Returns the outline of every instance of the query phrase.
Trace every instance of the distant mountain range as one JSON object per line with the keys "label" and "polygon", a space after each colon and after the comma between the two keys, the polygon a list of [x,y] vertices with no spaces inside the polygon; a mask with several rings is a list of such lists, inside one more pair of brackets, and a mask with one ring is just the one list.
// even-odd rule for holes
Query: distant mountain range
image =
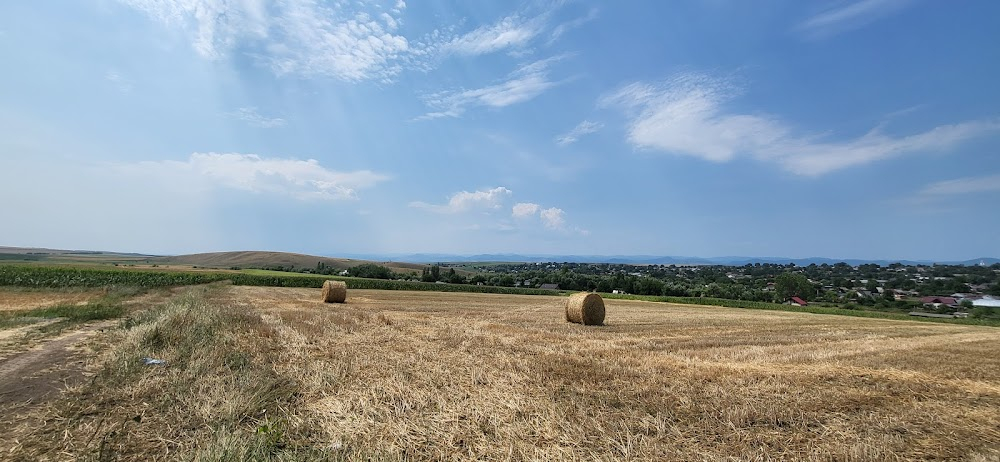
{"label": "distant mountain range", "polygon": [[805,258],[728,256],[707,258],[699,257],[637,255],[551,255],[489,254],[465,255],[429,253],[409,254],[340,254],[335,257],[327,257],[281,252],[249,251],[241,252],[221,252],[201,254],[162,256],[95,251],[7,247],[0,246],[0,260],[23,259],[82,261],[144,261],[150,263],[192,265],[223,268],[236,266],[247,267],[280,266],[302,268],[314,267],[318,261],[328,266],[341,269],[370,261],[382,264],[402,270],[418,270],[428,263],[466,263],[475,262],[538,263],[547,262],[600,263],[646,265],[717,265],[740,266],[757,263],[786,264],[793,263],[798,266],[846,263],[853,266],[869,263],[885,266],[892,263],[901,263],[906,265],[931,264],[935,263],[957,265],[989,265],[1000,263],[1000,259],[988,257],[959,261],[841,259],[818,257]]}

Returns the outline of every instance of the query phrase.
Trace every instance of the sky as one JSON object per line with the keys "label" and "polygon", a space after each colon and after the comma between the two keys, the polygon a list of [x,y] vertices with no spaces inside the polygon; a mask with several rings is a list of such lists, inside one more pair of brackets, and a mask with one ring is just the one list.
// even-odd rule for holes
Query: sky
{"label": "sky", "polygon": [[527,1],[81,0],[49,2],[0,2],[0,196],[3,200],[0,245],[172,254],[236,250],[275,250],[326,255],[436,253],[462,254],[752,256],[959,260],[1000,254],[1000,2],[908,0],[631,1],[547,0]]}

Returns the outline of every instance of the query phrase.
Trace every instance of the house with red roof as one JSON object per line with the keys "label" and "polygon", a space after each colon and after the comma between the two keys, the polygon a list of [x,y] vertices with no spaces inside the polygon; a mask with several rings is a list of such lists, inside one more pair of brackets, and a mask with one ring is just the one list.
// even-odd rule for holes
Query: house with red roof
{"label": "house with red roof", "polygon": [[808,302],[797,296],[793,296],[785,303],[787,304],[797,306],[807,306]]}
{"label": "house with red roof", "polygon": [[941,305],[945,305],[952,306],[958,305],[958,301],[953,297],[949,297],[927,296],[920,299],[924,305],[932,305],[936,307]]}

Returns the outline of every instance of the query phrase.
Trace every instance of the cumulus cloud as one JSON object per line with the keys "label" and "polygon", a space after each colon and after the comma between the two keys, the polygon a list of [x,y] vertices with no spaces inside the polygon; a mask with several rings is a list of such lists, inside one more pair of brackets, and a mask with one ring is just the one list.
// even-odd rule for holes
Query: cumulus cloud
{"label": "cumulus cloud", "polygon": [[548,79],[548,69],[551,64],[565,57],[557,56],[523,65],[512,73],[502,82],[481,88],[468,90],[452,90],[429,95],[424,98],[425,104],[434,110],[416,119],[423,120],[447,117],[459,117],[470,107],[484,106],[498,108],[528,101],[559,84]]}
{"label": "cumulus cloud", "polygon": [[328,169],[315,160],[301,160],[286,158],[267,158],[252,154],[226,153],[193,153],[186,161],[150,161],[114,165],[115,169],[128,176],[156,177],[168,183],[193,187],[209,188],[218,186],[257,193],[283,195],[302,200],[340,200],[357,198],[357,190],[370,188],[383,181],[388,180],[388,176],[367,170],[341,172]]}
{"label": "cumulus cloud", "polygon": [[[512,209],[512,217],[519,220],[523,220],[537,218],[546,229],[554,230],[567,231],[566,222],[566,212],[558,207],[543,208],[540,204],[527,202],[515,204]],[[578,228],[573,228],[573,231],[582,235],[589,235],[589,231]]]}
{"label": "cumulus cloud", "polygon": [[603,124],[586,120],[584,120],[569,132],[556,138],[556,143],[561,146],[566,146],[576,142],[579,138],[588,134],[594,133],[603,128]]}
{"label": "cumulus cloud", "polygon": [[565,223],[565,212],[561,209],[553,207],[546,209],[540,211],[540,216],[543,224],[546,228],[553,229],[562,229]]}
{"label": "cumulus cloud", "polygon": [[424,209],[440,213],[460,213],[480,209],[497,209],[501,207],[503,201],[513,193],[508,189],[504,187],[497,187],[492,189],[482,190],[478,190],[473,192],[465,191],[461,191],[452,195],[449,199],[447,203],[438,205],[418,201],[408,204],[412,207]]}
{"label": "cumulus cloud", "polygon": [[774,162],[795,174],[814,176],[853,166],[913,153],[947,150],[968,139],[1000,130],[1000,120],[972,121],[940,126],[924,132],[905,136],[893,136],[882,133],[877,127],[861,137],[839,141],[823,141],[818,137],[796,134],[792,126],[775,116],[760,113],[746,114],[729,112],[724,104],[739,93],[739,89],[729,82],[701,74],[683,74],[661,83],[633,83],[603,98],[601,105],[623,108],[628,117],[627,140],[636,147],[698,157],[713,162],[727,162],[739,156],[749,156],[764,161]]}
{"label": "cumulus cloud", "polygon": [[512,216],[515,218],[523,218],[533,216],[539,212],[540,208],[539,204],[529,203],[518,203],[513,206],[512,211]]}
{"label": "cumulus cloud", "polygon": [[269,118],[258,113],[257,108],[253,107],[242,107],[227,115],[233,118],[244,121],[249,125],[261,128],[272,128],[284,126],[287,122],[281,118]]}
{"label": "cumulus cloud", "polygon": [[518,202],[509,208],[511,215],[493,213],[501,208],[514,193],[504,186],[474,191],[461,191],[451,195],[445,204],[434,204],[418,201],[409,203],[410,207],[427,210],[435,213],[455,215],[470,212],[483,212],[476,216],[489,217],[494,222],[485,224],[477,223],[466,225],[464,229],[471,230],[485,229],[489,230],[516,231],[522,227],[539,226],[549,230],[584,235],[589,235],[588,231],[578,228],[568,228],[565,211],[556,207],[545,207],[533,202]]}

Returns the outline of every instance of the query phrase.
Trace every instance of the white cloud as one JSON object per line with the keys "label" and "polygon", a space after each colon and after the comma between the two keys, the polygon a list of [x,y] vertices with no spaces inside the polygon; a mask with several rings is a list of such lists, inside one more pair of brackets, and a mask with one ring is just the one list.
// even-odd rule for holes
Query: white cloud
{"label": "white cloud", "polygon": [[880,18],[901,10],[911,4],[912,0],[860,0],[846,5],[835,7],[814,16],[800,23],[796,28],[812,38],[821,38],[845,31],[858,28],[868,24]]}
{"label": "white cloud", "polygon": [[539,213],[540,207],[538,204],[530,203],[518,203],[513,206],[512,211],[512,216],[515,218],[521,218],[530,217]]}
{"label": "white cloud", "polygon": [[228,114],[231,117],[247,122],[249,125],[261,128],[272,128],[284,126],[287,122],[281,118],[269,118],[262,115],[257,112],[257,108],[253,107],[242,107],[233,112]]}
{"label": "white cloud", "polygon": [[[492,212],[502,208],[506,200],[514,193],[505,187],[496,187],[490,189],[478,190],[473,192],[463,191],[453,194],[445,204],[432,204],[418,201],[409,203],[410,207],[422,209],[443,214],[458,214],[475,211],[490,212],[482,214],[498,220],[491,224],[476,223],[464,226],[465,230],[477,229],[484,229],[504,231],[518,231],[518,226],[503,217]],[[586,236],[589,232],[579,228],[567,228],[566,223],[566,213],[561,209],[556,207],[544,208],[539,204],[530,202],[517,202],[511,208],[511,217],[520,225],[540,223],[546,229],[556,231],[574,233]]]}
{"label": "white cloud", "polygon": [[996,192],[1000,191],[1000,174],[975,177],[967,177],[942,181],[930,184],[921,190],[920,194],[926,196],[947,196],[980,193],[985,192]]}
{"label": "white cloud", "polygon": [[530,19],[516,14],[502,19],[495,24],[482,26],[447,43],[441,48],[444,52],[462,55],[481,55],[495,52],[509,48],[520,48],[525,46],[543,31],[545,26],[545,16],[539,16]]}
{"label": "white cloud", "polygon": [[569,132],[556,138],[557,145],[564,146],[574,143],[581,137],[587,134],[593,133],[603,128],[603,124],[586,120],[584,120]]}
{"label": "white cloud", "polygon": [[434,110],[416,119],[422,120],[446,117],[460,117],[468,107],[484,106],[497,108],[528,101],[559,84],[548,79],[548,68],[551,63],[563,59],[562,55],[523,65],[508,76],[506,80],[500,83],[477,89],[447,91],[429,95],[424,98],[426,104]]}
{"label": "white cloud", "polygon": [[239,48],[279,75],[326,76],[348,81],[372,79],[388,79],[398,73],[414,52],[406,38],[393,32],[398,27],[405,4],[399,1],[389,13],[384,13],[377,5],[343,2],[329,5],[313,0],[287,0],[279,2],[269,2],[262,0],[119,0],[125,4],[141,11],[168,26],[184,30],[190,37],[194,48],[203,58],[218,59],[227,56],[232,49]]}
{"label": "white cloud", "polygon": [[552,31],[549,42],[550,44],[557,40],[565,33],[573,29],[580,27],[589,22],[597,18],[598,14],[598,9],[591,9],[586,16],[578,18],[556,26]]}
{"label": "white cloud", "polygon": [[552,44],[568,31],[581,26],[597,18],[597,10],[593,9],[585,16],[551,27],[551,17],[564,3],[554,2],[546,7],[538,8],[530,8],[502,18],[494,24],[484,25],[463,35],[455,37],[441,45],[440,49],[442,53],[469,56],[483,55],[507,50],[510,56],[521,57],[531,52],[530,46],[550,29],[548,45]]}
{"label": "white cloud", "polygon": [[440,213],[460,213],[478,209],[496,209],[500,208],[503,201],[513,193],[505,187],[497,187],[486,190],[478,190],[473,192],[461,191],[452,195],[446,204],[440,205],[430,204],[418,201],[409,203],[410,207],[420,208]]}
{"label": "white cloud", "polygon": [[883,134],[877,128],[856,139],[837,142],[824,142],[815,137],[796,135],[788,124],[772,115],[728,113],[724,105],[739,89],[728,82],[700,74],[684,74],[660,84],[634,83],[602,99],[600,104],[623,107],[630,119],[627,129],[627,140],[636,147],[698,157],[715,162],[726,162],[743,155],[777,163],[790,172],[802,175],[819,175],[852,166],[912,153],[947,150],[967,139],[1000,130],[1000,121],[973,121],[937,127],[922,133],[899,137]]}
{"label": "white cloud", "polygon": [[251,154],[227,153],[194,153],[185,161],[148,161],[114,166],[117,170],[128,176],[156,177],[167,183],[172,183],[181,187],[206,188],[217,186],[258,193],[284,195],[303,200],[337,200],[357,198],[357,190],[373,187],[380,182],[388,180],[386,175],[364,170],[349,172],[339,172],[325,168],[315,160],[301,160],[285,158],[266,158]]}
{"label": "white cloud", "polygon": [[542,222],[546,228],[553,229],[562,229],[565,224],[565,214],[563,210],[558,208],[553,207],[551,208],[540,210],[540,215]]}
{"label": "white cloud", "polygon": [[[198,54],[208,59],[224,59],[235,51],[252,58],[279,76],[330,77],[346,81],[378,80],[388,82],[405,69],[430,70],[444,56],[474,56],[503,51],[522,53],[550,29],[550,17],[563,3],[555,2],[546,7],[530,7],[460,35],[454,33],[456,26],[441,26],[422,37],[407,38],[400,30],[406,5],[404,1],[359,1],[283,0],[274,2],[265,0],[117,0],[123,4],[140,11],[169,28],[183,32]],[[567,30],[589,21],[597,13],[593,11],[589,15],[555,27],[552,31],[551,43]]]}
{"label": "white cloud", "polygon": [[106,80],[107,80],[113,84],[123,93],[130,93],[134,86],[131,80],[125,77],[120,73],[114,70],[109,70],[105,75]]}
{"label": "white cloud", "polygon": [[[565,211],[557,207],[543,208],[538,204],[530,203],[518,203],[513,206],[512,211],[512,217],[519,220],[523,220],[531,218],[538,217],[542,225],[546,228],[551,230],[566,231],[570,230],[566,226]],[[590,235],[589,231],[576,227],[570,231],[585,236]]]}

